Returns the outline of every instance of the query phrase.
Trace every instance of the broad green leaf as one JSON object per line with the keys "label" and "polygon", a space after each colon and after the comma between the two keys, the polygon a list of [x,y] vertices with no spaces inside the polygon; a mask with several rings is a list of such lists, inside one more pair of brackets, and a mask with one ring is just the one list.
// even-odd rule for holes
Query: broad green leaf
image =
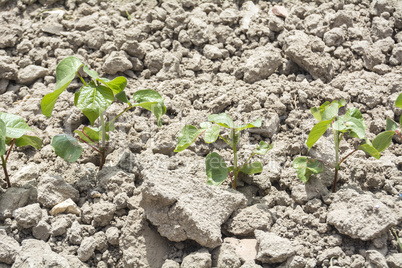
{"label": "broad green leaf", "polygon": [[307,183],[307,182],[312,174],[318,174],[324,171],[324,164],[317,160],[303,156],[301,157],[297,157],[293,162],[293,168],[296,169],[298,177],[302,182]]}
{"label": "broad green leaf", "polygon": [[185,125],[180,133],[178,137],[178,143],[174,151],[175,152],[180,152],[184,150],[189,147],[192,143],[194,143],[197,138],[204,130],[200,129],[200,130],[195,127],[196,126],[189,125]]}
{"label": "broad green leaf", "polygon": [[129,103],[129,100],[125,92],[126,91],[122,91],[115,95],[115,96],[117,99],[125,103]]}
{"label": "broad green leaf", "polygon": [[208,120],[221,126],[227,128],[233,128],[235,127],[232,119],[226,113],[223,113],[219,114],[213,114],[208,116]]}
{"label": "broad green leaf", "polygon": [[363,151],[375,158],[378,159],[380,159],[381,153],[377,151],[378,150],[371,145],[372,144],[367,143],[359,146],[358,145],[358,149]]}
{"label": "broad green leaf", "polygon": [[27,131],[32,130],[27,124],[22,117],[16,115],[5,113],[0,112],[0,119],[5,123],[6,127],[6,137],[9,138],[13,139],[15,138],[19,138],[24,135]]}
{"label": "broad green leaf", "polygon": [[205,161],[206,165],[207,183],[209,185],[214,185],[218,186],[223,183],[223,182],[228,176],[229,172],[225,162],[219,154],[215,152],[214,152],[207,154]]}
{"label": "broad green leaf", "polygon": [[42,141],[39,137],[33,136],[24,135],[21,137],[16,139],[15,144],[18,147],[27,146],[31,146],[39,150],[42,146]]}
{"label": "broad green leaf", "polygon": [[322,106],[316,107],[312,107],[310,110],[312,114],[314,117],[315,118],[319,121],[323,120],[322,119],[322,115],[326,108],[330,103],[331,102],[327,101],[326,102],[321,105]]}
{"label": "broad green leaf", "polygon": [[74,162],[80,157],[82,152],[82,148],[81,146],[76,139],[69,135],[64,134],[60,134],[53,137],[51,144],[56,154],[68,162]]}
{"label": "broad green leaf", "polygon": [[82,87],[79,91],[75,93],[75,104],[84,114],[89,120],[92,126],[95,120],[110,106],[114,99],[112,90],[104,86],[99,85],[95,87],[87,86]]}
{"label": "broad green leaf", "polygon": [[44,96],[41,102],[41,106],[42,112],[45,116],[50,117],[52,113],[55,104],[59,96],[67,87],[75,77],[77,72],[81,67],[83,65],[80,60],[72,56],[71,56],[64,59],[60,62],[56,68],[56,86],[54,91]]}
{"label": "broad green leaf", "polygon": [[312,147],[326,131],[328,128],[332,120],[328,120],[326,121],[322,121],[316,124],[312,129],[309,134],[308,139],[306,143],[309,149],[309,151]]}
{"label": "broad green leaf", "polygon": [[347,119],[345,118],[353,117],[358,119],[362,119],[363,117],[359,109],[358,109],[354,107],[351,108],[350,107],[344,116],[345,120]]}
{"label": "broad green leaf", "polygon": [[331,120],[338,114],[339,108],[345,105],[345,101],[343,99],[339,101],[335,100],[332,103],[326,102],[319,107],[315,107],[311,108],[311,112],[315,118],[319,121],[324,121]]}
{"label": "broad green leaf", "polygon": [[377,135],[374,139],[372,143],[373,147],[379,152],[381,153],[382,152],[387,148],[388,148],[391,143],[393,135],[395,134],[395,131],[389,130],[390,131],[385,131]]}
{"label": "broad green leaf", "polygon": [[95,71],[94,70],[90,70],[88,66],[86,65],[84,65],[83,70],[85,73],[89,75],[92,79],[96,79],[99,78],[99,74]]}
{"label": "broad green leaf", "polygon": [[162,125],[161,116],[166,113],[166,108],[163,102],[163,100],[161,96],[158,92],[155,91],[150,89],[145,89],[147,90],[140,90],[134,93],[133,99],[134,103],[133,107],[138,106],[139,106],[146,109],[150,111],[156,116],[157,120],[157,125],[160,126]]}
{"label": "broad green leaf", "polygon": [[[93,145],[97,144],[98,142],[102,140],[102,133],[101,128],[85,127],[84,127],[82,131],[78,130],[75,130],[74,133],[78,134],[81,140],[88,143],[88,144]],[[105,137],[107,142],[109,139],[109,135],[106,133]]]}
{"label": "broad green leaf", "polygon": [[395,122],[391,119],[387,118],[386,121],[386,131],[392,130],[390,131],[395,131],[398,127],[397,123]]}
{"label": "broad green leaf", "polygon": [[123,91],[125,88],[127,84],[127,80],[125,77],[121,76],[117,77],[111,81],[105,78],[102,78],[98,79],[98,80],[113,91],[114,95],[115,95]]}
{"label": "broad green leaf", "polygon": [[212,143],[216,141],[219,135],[220,130],[220,126],[218,125],[212,125],[211,127],[206,129],[204,137],[204,141],[207,143]]}
{"label": "broad green leaf", "polygon": [[352,117],[345,123],[346,128],[349,130],[350,130],[350,136],[352,137],[356,137],[362,139],[366,138],[365,137],[365,131],[366,127],[363,119],[359,119]]}
{"label": "broad green leaf", "polygon": [[272,143],[269,145],[265,142],[264,141],[260,141],[260,143],[256,148],[254,151],[255,154],[264,155],[270,150],[273,148],[273,144]]}
{"label": "broad green leaf", "polygon": [[200,128],[205,129],[209,128],[213,125],[209,122],[204,122],[200,124]]}
{"label": "broad green leaf", "polygon": [[255,121],[251,123],[246,124],[246,125],[235,127],[236,130],[239,131],[250,128],[259,127],[261,127],[262,123],[262,122],[261,118],[260,118]]}
{"label": "broad green leaf", "polygon": [[6,151],[6,125],[2,119],[0,119],[0,156],[4,155]]}
{"label": "broad green leaf", "polygon": [[397,98],[395,104],[396,107],[401,108],[402,108],[402,92]]}
{"label": "broad green leaf", "polygon": [[259,173],[261,173],[263,169],[261,162],[257,161],[256,161],[252,163],[248,163],[243,166],[240,170],[242,172],[249,175]]}

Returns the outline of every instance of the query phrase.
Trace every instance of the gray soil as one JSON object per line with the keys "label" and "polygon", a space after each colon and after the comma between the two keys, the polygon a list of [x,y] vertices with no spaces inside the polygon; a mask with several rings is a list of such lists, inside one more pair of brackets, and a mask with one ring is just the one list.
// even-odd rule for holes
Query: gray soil
{"label": "gray soil", "polygon": [[[7,189],[1,173],[0,208],[0,267],[149,267],[153,268],[250,267],[402,267],[402,255],[395,236],[402,237],[402,144],[396,136],[379,161],[359,151],[349,158],[340,172],[337,193],[331,193],[333,169],[312,177],[308,184],[301,183],[291,165],[295,157],[306,154],[328,161],[334,161],[332,134],[327,132],[308,153],[305,141],[315,121],[309,109],[335,99],[345,99],[348,107],[359,107],[367,124],[367,136],[371,139],[384,130],[386,117],[398,122],[402,111],[393,105],[402,90],[402,0],[288,0],[278,1],[183,0],[177,1],[157,0],[0,0],[0,111],[21,115],[43,140],[42,150],[23,147],[14,149],[10,157],[8,167],[13,187]],[[76,79],[60,97],[50,119],[41,114],[40,100],[55,89],[55,68],[60,61],[71,54],[75,56],[105,77],[112,78],[123,75],[128,78],[127,95],[132,96],[135,91],[148,88],[156,90],[163,96],[167,108],[162,127],[157,128],[155,116],[143,109],[132,109],[119,118],[109,144],[109,154],[103,171],[98,171],[99,157],[86,147],[77,163],[68,163],[56,156],[50,145],[53,136],[74,131],[90,123],[74,105],[73,94],[81,85]],[[265,167],[261,174],[241,177],[237,191],[231,190],[228,181],[219,187],[206,186],[204,157],[211,151],[219,152],[229,163],[232,154],[222,141],[209,145],[200,141],[183,152],[174,154],[178,134],[185,124],[197,125],[207,120],[208,114],[226,112],[239,124],[262,118],[263,127],[246,131],[241,135],[240,159],[244,160],[261,140],[274,144],[274,148],[265,156],[258,157]],[[355,139],[348,138],[340,146],[344,156],[359,144]],[[121,112],[126,105],[116,101],[106,112],[110,118]]]}

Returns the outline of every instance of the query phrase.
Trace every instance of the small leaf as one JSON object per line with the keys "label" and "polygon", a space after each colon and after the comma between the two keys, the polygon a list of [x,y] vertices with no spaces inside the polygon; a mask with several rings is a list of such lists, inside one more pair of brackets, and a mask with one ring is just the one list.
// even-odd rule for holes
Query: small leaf
{"label": "small leaf", "polygon": [[33,136],[24,135],[21,137],[16,139],[15,144],[18,147],[27,146],[31,146],[39,150],[42,146],[42,141],[39,137]]}
{"label": "small leaf", "polygon": [[60,134],[53,137],[51,144],[56,154],[68,162],[74,162],[80,157],[82,152],[82,148],[81,146],[76,139],[69,135],[64,134]]}
{"label": "small leaf", "polygon": [[332,103],[326,102],[319,107],[315,107],[311,108],[311,112],[315,118],[319,121],[324,121],[331,120],[338,114],[339,108],[345,105],[345,101],[343,99],[340,101],[334,100]]}
{"label": "small leaf", "polygon": [[184,150],[189,147],[192,143],[194,143],[197,138],[203,131],[202,129],[200,130],[195,127],[191,125],[185,125],[180,133],[178,137],[178,143],[174,151],[175,152],[180,152]]}
{"label": "small leaf", "polygon": [[402,92],[397,98],[395,104],[396,107],[401,108],[402,108]]}
{"label": "small leaf", "polygon": [[353,107],[349,109],[348,110],[344,116],[346,118],[353,117],[357,119],[362,119],[363,117],[359,109],[358,109],[354,107]]}
{"label": "small leaf", "polygon": [[324,171],[324,164],[317,160],[303,156],[301,157],[297,157],[293,162],[293,168],[297,170],[297,172],[299,179],[306,184],[312,174],[318,174]]}
{"label": "small leaf", "polygon": [[95,120],[110,106],[114,99],[112,90],[104,86],[98,86],[94,87],[90,86],[83,86],[79,91],[75,93],[76,106],[80,109],[89,120],[92,126]]}
{"label": "small leaf", "polygon": [[16,115],[5,113],[0,112],[0,119],[5,123],[6,127],[6,137],[9,138],[13,139],[15,138],[19,138],[24,135],[27,131],[32,130],[27,124],[22,117]]}
{"label": "small leaf", "polygon": [[308,139],[306,143],[309,149],[309,151],[312,147],[326,131],[328,128],[332,120],[328,120],[326,121],[322,121],[316,124],[312,129],[309,134]]}
{"label": "small leaf", "polygon": [[248,163],[243,166],[240,170],[242,172],[249,175],[259,173],[261,173],[263,169],[261,162],[257,161],[256,161],[252,163]]}
{"label": "small leaf", "polygon": [[133,99],[135,104],[132,107],[139,106],[146,109],[150,111],[156,116],[157,120],[157,124],[159,127],[162,125],[161,116],[166,113],[166,108],[163,102],[161,95],[157,92],[153,90],[149,89],[145,90],[140,90],[134,93]]}
{"label": "small leaf", "polygon": [[94,70],[90,70],[88,66],[86,65],[84,65],[83,70],[85,73],[89,75],[92,79],[96,79],[99,78],[99,74],[95,71]]}
{"label": "small leaf", "polygon": [[229,172],[225,162],[219,154],[215,152],[214,152],[207,154],[205,161],[206,164],[207,182],[208,185],[214,185],[218,186],[223,183],[223,182],[228,176]]}
{"label": "small leaf", "polygon": [[352,117],[346,122],[346,126],[349,131],[350,129],[350,136],[352,137],[356,137],[362,139],[366,138],[365,137],[365,131],[366,127],[363,119],[359,119]]}
{"label": "small leaf", "polygon": [[358,145],[358,149],[363,151],[375,158],[378,159],[380,159],[381,153],[377,151],[378,150],[371,145],[372,144],[367,143],[359,146]]}
{"label": "small leaf", "polygon": [[116,98],[124,103],[129,103],[129,100],[125,92],[126,91],[122,91],[115,95]]}
{"label": "small leaf", "polygon": [[206,129],[204,137],[204,141],[207,143],[212,143],[216,141],[219,135],[220,130],[220,126],[218,125],[212,125],[212,126]]}
{"label": "small leaf", "polygon": [[2,119],[0,119],[0,156],[4,155],[6,151],[6,125]]}
{"label": "small leaf", "polygon": [[395,131],[389,130],[390,131],[385,131],[377,135],[374,139],[372,143],[373,147],[379,152],[381,153],[382,152],[387,148],[388,148],[391,143],[393,135],[395,134]]}
{"label": "small leaf", "polygon": [[116,95],[124,90],[127,84],[127,80],[125,77],[121,76],[120,76],[118,77],[117,77],[111,81],[109,79],[103,78],[98,79],[99,81],[112,90],[114,95]]}
{"label": "small leaf", "polygon": [[262,122],[261,118],[260,118],[255,121],[251,123],[246,124],[246,125],[235,127],[236,130],[239,131],[250,128],[259,127],[261,127],[262,123]]}
{"label": "small leaf", "polygon": [[[75,130],[74,133],[78,134],[81,140],[93,146],[93,145],[97,145],[98,142],[102,140],[102,133],[101,128],[85,127],[84,127],[82,131],[78,130]],[[109,135],[106,133],[105,137],[107,142],[109,139]]]}
{"label": "small leaf", "polygon": [[54,106],[59,96],[67,87],[75,77],[77,72],[81,67],[83,65],[80,60],[75,57],[71,56],[64,59],[57,65],[56,70],[56,86],[54,91],[44,96],[41,102],[41,106],[42,112],[45,116],[50,117],[54,108]]}
{"label": "small leaf", "polygon": [[392,130],[390,131],[395,131],[398,127],[397,123],[395,122],[391,119],[387,118],[386,121],[386,131]]}
{"label": "small leaf", "polygon": [[264,141],[260,141],[260,143],[254,151],[255,154],[264,155],[270,150],[273,148],[273,144],[272,143],[269,145],[265,142]]}
{"label": "small leaf", "polygon": [[221,126],[227,128],[233,128],[235,127],[232,119],[226,113],[223,113],[219,114],[213,114],[208,116],[208,120]]}

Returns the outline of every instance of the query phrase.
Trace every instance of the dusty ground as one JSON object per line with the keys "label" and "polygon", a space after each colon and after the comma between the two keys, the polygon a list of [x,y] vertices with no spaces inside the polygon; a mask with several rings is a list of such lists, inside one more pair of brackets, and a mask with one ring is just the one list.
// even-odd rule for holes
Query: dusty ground
{"label": "dusty ground", "polygon": [[[357,107],[363,112],[369,139],[384,130],[387,116],[398,122],[402,111],[394,107],[395,100],[402,91],[402,2],[397,0],[234,1],[224,0],[207,1],[75,0],[58,1],[32,0],[0,0],[0,111],[21,115],[44,141],[42,149],[18,148],[10,156],[9,170],[14,186],[0,191],[0,267],[222,267],[402,267],[402,255],[392,230],[402,238],[402,161],[400,140],[396,138],[378,161],[359,152],[347,160],[340,174],[337,194],[330,193],[333,175],[331,170],[313,178],[306,186],[298,179],[291,163],[295,157],[307,154],[306,138],[315,121],[308,109],[328,101],[344,98],[348,107]],[[55,88],[55,67],[64,57],[74,55],[104,76],[112,78],[123,74],[128,80],[127,92],[130,97],[136,90],[150,88],[156,90],[164,97],[167,109],[162,128],[157,128],[155,117],[140,108],[131,110],[118,120],[112,139],[106,166],[101,172],[96,171],[99,160],[87,147],[78,163],[69,164],[55,155],[50,145],[53,135],[70,132],[90,123],[73,104],[73,94],[80,86],[76,79],[61,96],[50,119],[41,114],[40,105],[41,98]],[[220,187],[206,187],[204,156],[214,150],[230,160],[230,152],[222,141],[210,146],[200,142],[181,153],[173,153],[179,131],[186,124],[200,125],[210,113],[228,112],[239,124],[262,117],[263,127],[243,133],[239,156],[243,161],[260,140],[274,143],[274,149],[259,159],[265,165],[262,174],[243,178],[237,192],[230,190],[227,184]],[[326,160],[333,160],[332,137],[328,132],[308,154]],[[70,211],[52,216],[49,211],[57,204],[68,199]],[[117,101],[106,112],[112,118],[126,107]],[[355,139],[348,139],[340,146],[343,154],[357,146]],[[275,15],[272,9],[275,4],[287,8]]]}

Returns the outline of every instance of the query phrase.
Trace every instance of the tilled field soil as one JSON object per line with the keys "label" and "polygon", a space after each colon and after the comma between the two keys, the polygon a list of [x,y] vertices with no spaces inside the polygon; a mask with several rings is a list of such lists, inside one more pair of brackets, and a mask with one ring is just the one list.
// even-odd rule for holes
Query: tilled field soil
{"label": "tilled field soil", "polygon": [[[302,154],[333,162],[335,157],[332,133],[327,132],[309,152],[306,143],[309,132],[316,122],[309,109],[328,101],[346,99],[346,108],[355,107],[361,110],[367,126],[366,135],[370,140],[385,129],[387,117],[399,122],[401,111],[393,104],[402,90],[402,0],[287,0],[281,1],[119,0],[0,0],[0,111],[20,115],[43,141],[42,150],[25,147],[13,149],[9,159],[8,168],[13,187],[7,189],[3,177],[0,193],[0,267],[116,267],[187,268],[220,267],[224,268],[289,267],[402,267],[402,254],[396,236],[402,237],[402,141],[396,136],[379,161],[359,151],[348,158],[340,171],[337,192],[332,194],[333,169],[312,177],[306,185],[301,182],[292,166],[293,159]],[[74,92],[80,89],[80,80],[76,78],[60,97],[51,118],[42,115],[40,103],[43,96],[55,90],[56,65],[64,58],[73,55],[105,77],[125,76],[128,80],[126,92],[130,98],[139,89],[154,89],[163,96],[167,110],[158,129],[154,115],[142,108],[133,108],[118,119],[108,147],[109,151],[105,167],[98,172],[99,157],[86,147],[78,162],[68,163],[55,154],[50,144],[52,137],[62,133],[70,133],[89,124],[88,119],[74,105]],[[210,152],[218,152],[230,163],[231,151],[222,140],[208,145],[200,140],[183,152],[174,153],[178,135],[185,124],[200,125],[209,115],[227,112],[239,125],[262,118],[262,127],[243,131],[239,148],[239,160],[244,161],[261,140],[275,145],[267,155],[255,157],[265,166],[261,174],[241,177],[237,191],[231,190],[228,182],[218,187],[206,186],[205,157]],[[344,156],[359,145],[356,139],[347,137],[339,148]],[[117,101],[105,112],[111,118],[120,113],[127,105]]]}

